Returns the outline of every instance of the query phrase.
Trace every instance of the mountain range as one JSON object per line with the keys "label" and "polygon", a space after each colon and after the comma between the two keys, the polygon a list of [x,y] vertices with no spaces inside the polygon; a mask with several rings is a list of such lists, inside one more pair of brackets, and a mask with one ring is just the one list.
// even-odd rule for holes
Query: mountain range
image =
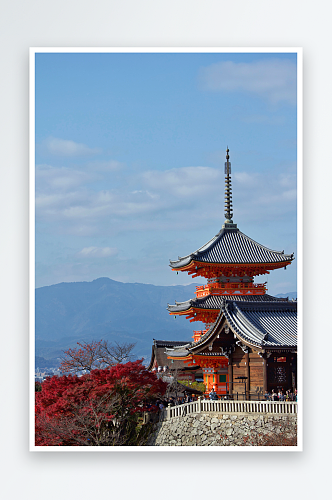
{"label": "mountain range", "polygon": [[[148,284],[118,282],[108,278],[100,278],[90,282],[61,283],[35,289],[35,318],[36,366],[43,367],[57,366],[64,350],[77,346],[77,342],[89,342],[93,340],[101,340],[136,343],[133,353],[136,358],[143,358],[147,362],[150,358],[153,339],[191,341],[194,329],[200,329],[205,326],[201,323],[191,323],[183,317],[177,316],[176,320],[167,312],[167,304],[184,301],[194,297],[197,284],[170,286],[156,286]],[[297,297],[294,292],[280,296]]]}

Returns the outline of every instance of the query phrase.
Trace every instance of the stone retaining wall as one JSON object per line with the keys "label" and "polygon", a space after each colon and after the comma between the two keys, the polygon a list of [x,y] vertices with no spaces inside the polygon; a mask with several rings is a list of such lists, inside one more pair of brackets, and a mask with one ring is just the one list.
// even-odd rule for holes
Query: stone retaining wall
{"label": "stone retaining wall", "polygon": [[173,418],[156,424],[155,432],[148,441],[147,446],[296,446],[297,420],[297,415],[256,414],[240,413],[235,414],[200,413],[196,414]]}

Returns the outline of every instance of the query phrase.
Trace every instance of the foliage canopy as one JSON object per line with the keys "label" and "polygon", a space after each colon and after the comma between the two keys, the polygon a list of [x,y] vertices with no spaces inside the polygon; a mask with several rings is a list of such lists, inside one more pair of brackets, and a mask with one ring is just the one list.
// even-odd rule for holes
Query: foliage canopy
{"label": "foliage canopy", "polygon": [[37,446],[116,446],[143,445],[148,436],[148,424],[141,426],[142,414],[146,411],[156,411],[156,407],[149,405],[157,398],[163,395],[166,389],[166,384],[160,380],[143,366],[141,360],[124,364],[118,364],[108,369],[96,369],[80,377],[72,375],[48,378],[42,384],[42,391],[35,393],[35,442]]}

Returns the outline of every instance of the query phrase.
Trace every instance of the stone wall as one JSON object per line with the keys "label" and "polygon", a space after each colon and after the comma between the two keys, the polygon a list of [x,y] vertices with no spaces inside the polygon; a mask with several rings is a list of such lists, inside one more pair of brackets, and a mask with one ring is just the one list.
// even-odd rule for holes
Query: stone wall
{"label": "stone wall", "polygon": [[173,418],[156,424],[155,433],[150,437],[147,446],[287,446],[296,446],[297,419],[296,415],[232,413],[225,414],[209,413],[200,413]]}

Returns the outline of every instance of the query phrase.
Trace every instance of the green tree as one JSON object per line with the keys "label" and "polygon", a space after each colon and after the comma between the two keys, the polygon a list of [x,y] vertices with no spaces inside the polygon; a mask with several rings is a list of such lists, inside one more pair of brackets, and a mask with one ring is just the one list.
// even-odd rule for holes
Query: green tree
{"label": "green tree", "polygon": [[181,384],[185,385],[190,388],[191,387],[196,390],[198,390],[202,392],[203,393],[205,393],[206,389],[206,387],[204,383],[200,382],[184,380],[181,380]]}

